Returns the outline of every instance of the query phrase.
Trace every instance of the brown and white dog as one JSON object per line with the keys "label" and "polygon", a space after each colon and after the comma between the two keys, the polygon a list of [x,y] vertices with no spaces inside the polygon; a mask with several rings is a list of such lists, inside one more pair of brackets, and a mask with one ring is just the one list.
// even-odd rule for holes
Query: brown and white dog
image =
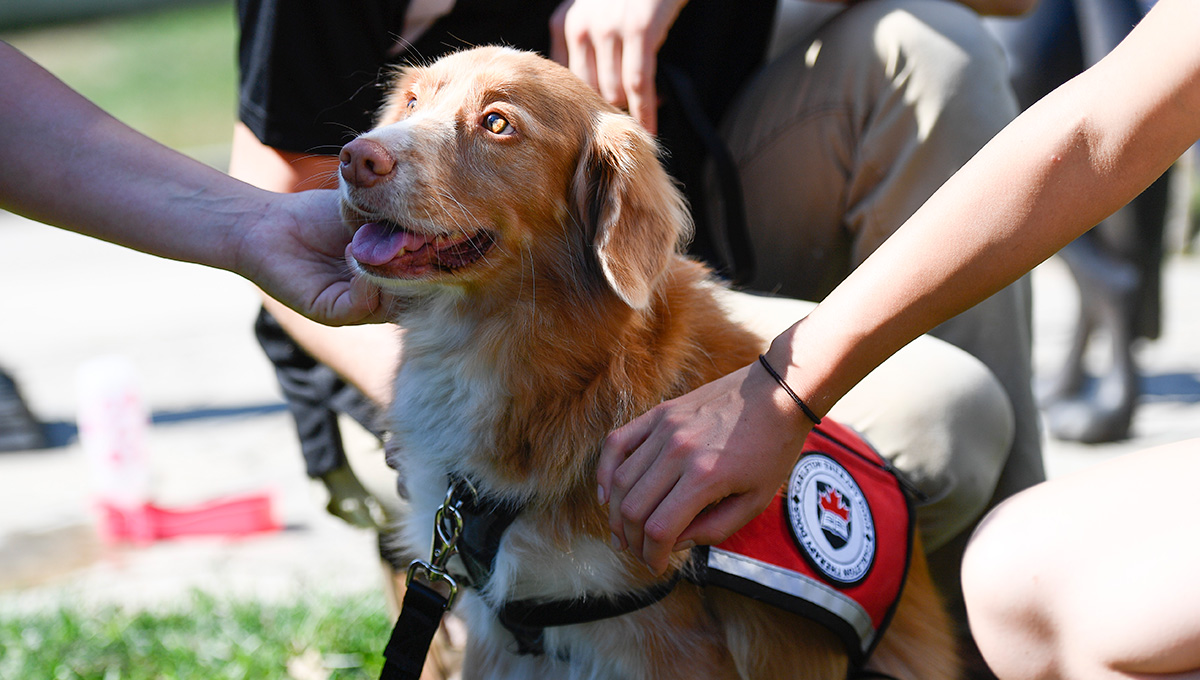
{"label": "brown and white dog", "polygon": [[[497,619],[498,609],[511,601],[564,600],[640,591],[661,581],[643,563],[610,548],[606,512],[596,501],[595,471],[600,445],[610,430],[659,403],[748,364],[764,349],[763,340],[730,320],[716,300],[720,290],[707,269],[677,252],[691,225],[683,199],[658,162],[656,143],[631,118],[608,105],[564,68],[535,55],[505,48],[481,48],[458,53],[400,75],[375,128],[347,145],[340,156],[344,214],[357,228],[351,248],[355,268],[405,300],[396,320],[406,331],[390,423],[389,461],[403,477],[412,503],[401,540],[414,555],[428,554],[435,514],[452,479],[467,479],[488,502],[520,510],[499,541],[490,573],[457,606],[470,630],[463,677],[514,678],[846,678],[847,658],[840,640],[811,621],[730,592],[682,581],[658,603],[614,618],[544,629],[540,654],[517,654],[516,639]],[[957,676],[953,640],[918,547],[901,603],[870,665],[900,678],[945,680]],[[686,567],[687,551],[673,556],[672,572]]]}

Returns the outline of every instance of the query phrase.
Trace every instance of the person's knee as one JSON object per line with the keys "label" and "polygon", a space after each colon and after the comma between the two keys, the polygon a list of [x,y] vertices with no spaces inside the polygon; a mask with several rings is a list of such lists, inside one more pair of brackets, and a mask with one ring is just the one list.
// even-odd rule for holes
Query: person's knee
{"label": "person's knee", "polygon": [[865,10],[876,55],[895,76],[918,76],[927,71],[937,77],[922,76],[922,81],[960,89],[973,87],[975,83],[962,81],[959,76],[967,70],[979,70],[990,81],[1007,84],[1008,80],[1007,63],[1002,49],[976,13],[963,5],[936,0],[881,0],[856,7]]}
{"label": "person's knee", "polygon": [[935,396],[944,404],[940,409],[942,422],[936,425],[944,434],[943,448],[948,454],[948,459],[940,462],[924,461],[938,466],[936,472],[931,469],[923,489],[929,499],[919,507],[918,518],[927,547],[934,550],[971,527],[980,519],[994,497],[996,485],[1011,451],[1015,430],[1014,410],[1004,389],[992,373],[972,357],[970,369],[957,373],[952,383],[938,386],[944,391]]}
{"label": "person's knee", "polygon": [[1011,403],[995,375],[978,360],[962,350],[932,337],[922,336],[885,362],[856,386],[831,410],[830,415],[856,428],[927,496],[918,509],[918,521],[926,550],[935,550],[974,524],[992,498],[996,484],[1011,449],[1015,424]]}
{"label": "person's knee", "polygon": [[819,31],[812,44],[821,46],[811,68],[842,97],[832,105],[843,107],[849,116],[854,163],[848,194],[850,208],[844,221],[853,237],[852,263],[861,262],[935,191],[1017,114],[1016,103],[1009,84],[1003,54],[976,14],[954,3],[938,0],[879,0],[854,4]]}
{"label": "person's knee", "polygon": [[1006,501],[985,517],[968,544],[962,567],[962,589],[972,634],[984,658],[995,673],[1002,678],[1040,678],[1055,677],[1058,666],[1056,629],[1049,616],[1054,586],[1047,576],[1046,564],[1049,560],[1044,550],[1052,549],[1053,538],[1037,530],[1037,501],[1028,491]]}

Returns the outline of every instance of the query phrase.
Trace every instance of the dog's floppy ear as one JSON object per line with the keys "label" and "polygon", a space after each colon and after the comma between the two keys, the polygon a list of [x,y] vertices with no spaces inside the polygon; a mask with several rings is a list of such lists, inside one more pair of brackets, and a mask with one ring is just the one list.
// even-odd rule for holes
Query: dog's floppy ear
{"label": "dog's floppy ear", "polygon": [[683,197],[659,162],[656,144],[650,135],[630,117],[615,113],[601,113],[594,122],[592,133],[584,146],[574,180],[575,206],[577,217],[589,236],[603,277],[620,298],[634,309],[643,309],[649,304],[654,284],[665,268],[676,247],[691,232],[691,219]]}

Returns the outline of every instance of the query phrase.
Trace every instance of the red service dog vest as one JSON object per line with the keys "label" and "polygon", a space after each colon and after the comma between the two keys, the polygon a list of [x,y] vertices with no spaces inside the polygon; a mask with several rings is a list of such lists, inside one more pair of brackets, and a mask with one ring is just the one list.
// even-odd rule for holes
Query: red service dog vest
{"label": "red service dog vest", "polygon": [[719,545],[707,549],[705,581],[819,621],[839,635],[856,665],[863,664],[886,627],[899,599],[908,569],[914,524],[911,502],[889,464],[852,430],[827,419],[811,431],[788,481],[761,515]]}

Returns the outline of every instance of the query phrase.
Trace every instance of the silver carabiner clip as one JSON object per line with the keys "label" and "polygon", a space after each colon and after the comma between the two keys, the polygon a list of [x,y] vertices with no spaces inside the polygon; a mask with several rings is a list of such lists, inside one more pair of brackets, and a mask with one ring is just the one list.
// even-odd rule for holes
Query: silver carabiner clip
{"label": "silver carabiner clip", "polygon": [[444,502],[435,514],[433,538],[431,549],[431,564],[444,571],[449,559],[457,552],[456,545],[463,529],[463,519],[453,498],[453,486],[447,492]]}
{"label": "silver carabiner clip", "polygon": [[456,552],[456,544],[463,531],[463,518],[454,499],[453,486],[448,489],[444,502],[435,515],[430,561],[414,560],[409,566],[406,577],[406,586],[411,585],[412,580],[420,574],[424,575],[424,580],[432,585],[439,581],[446,583],[449,588],[449,594],[444,608],[449,609],[455,600],[458,592],[458,584],[448,571],[447,566],[448,561]]}

